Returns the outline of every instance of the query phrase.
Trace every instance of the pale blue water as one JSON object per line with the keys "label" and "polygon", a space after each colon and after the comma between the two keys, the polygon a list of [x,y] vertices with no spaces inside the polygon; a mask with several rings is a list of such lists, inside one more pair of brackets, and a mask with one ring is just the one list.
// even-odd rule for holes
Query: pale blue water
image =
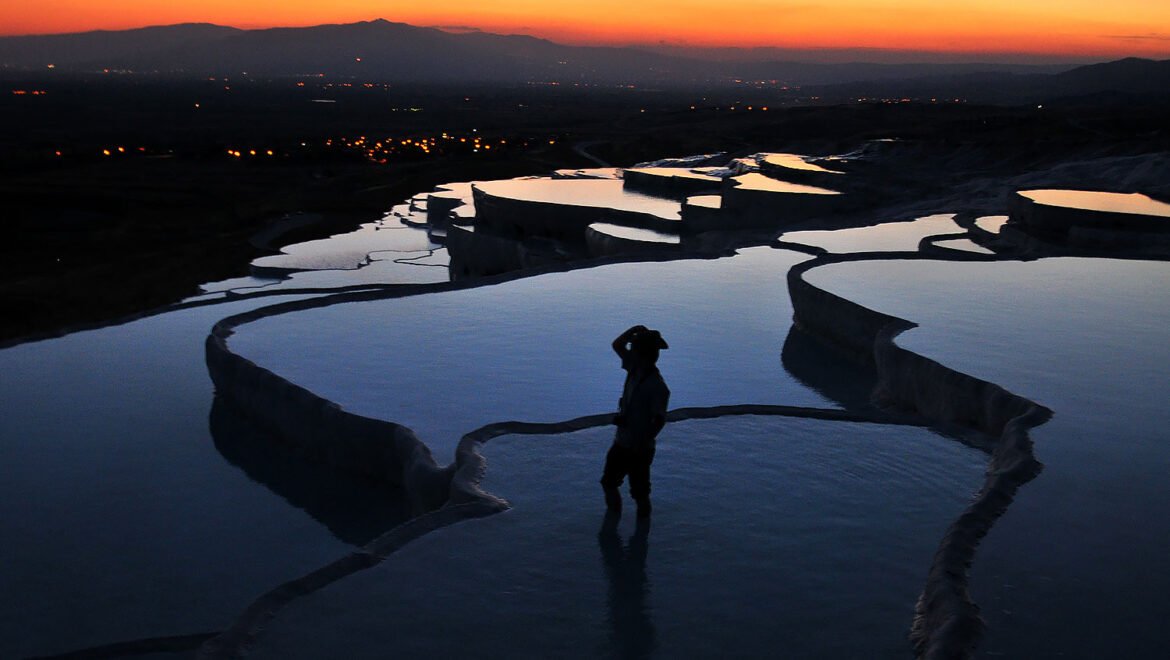
{"label": "pale blue water", "polygon": [[390,258],[394,254],[411,255],[441,247],[429,239],[426,230],[405,226],[391,218],[386,221],[368,223],[353,231],[323,239],[296,244],[283,248],[282,253],[256,259],[252,265],[266,268],[299,270],[355,269],[367,262],[370,257]]}
{"label": "pale blue water", "polygon": [[658,363],[672,392],[671,407],[747,403],[829,406],[828,400],[786,374],[779,356],[792,319],[785,283],[786,270],[807,257],[785,250],[754,248],[727,259],[621,264],[533,277],[489,287],[371,302],[344,304],[266,319],[240,327],[229,341],[236,352],[354,412],[407,424],[430,446],[439,462],[448,462],[461,435],[487,423],[509,419],[550,422],[615,410],[624,375],[609,343],[627,327],[640,323],[660,330],[670,345]]}
{"label": "pale blue water", "polygon": [[[204,366],[203,341],[211,324],[223,316],[259,304],[254,302],[215,306],[163,315],[120,326],[0,350],[0,594],[0,658],[56,653],[136,638],[200,633],[227,625],[254,597],[276,584],[330,560],[406,516],[395,492],[336,476],[233,429],[230,415],[216,415],[217,435],[211,434],[212,388]],[[332,502],[353,503],[379,501],[376,508],[351,515],[329,509]],[[297,484],[281,479],[286,475],[299,475]]]}
{"label": "pale blue water", "polygon": [[[564,436],[502,438],[489,443],[486,487],[516,505],[510,513],[454,526],[416,541],[377,569],[356,575],[281,612],[257,652],[261,657],[510,656],[655,656],[908,657],[906,632],[937,542],[981,481],[987,457],[922,429],[777,418],[746,417],[674,423],[664,431],[655,470],[655,517],[648,535],[638,536],[630,519],[599,536],[601,505],[596,480],[612,430],[601,428]],[[0,351],[0,651],[0,658],[61,652],[123,640],[222,630],[261,592],[331,561],[407,517],[402,494],[307,463],[214,401],[203,363],[203,338],[216,319],[278,298],[194,309]],[[906,347],[1048,405],[1057,414],[1032,434],[1045,471],[1027,486],[985,541],[972,570],[972,591],[990,627],[979,653],[986,657],[1163,657],[1170,585],[1170,492],[1169,488],[1170,265],[1093,259],[1049,259],[1029,263],[869,262],[815,269],[807,277],[837,293],[923,325],[898,339]],[[230,343],[247,358],[356,412],[408,424],[444,463],[462,434],[486,423],[512,419],[548,422],[614,410],[623,375],[608,342],[634,322],[659,328],[671,345],[659,364],[673,392],[672,407],[751,403],[816,406],[863,405],[869,381],[791,331],[786,272],[805,255],[759,247],[725,259],[617,265],[535,277],[490,287],[315,309],[244,325]],[[292,247],[271,265],[315,269],[280,282],[246,277],[215,289],[445,281],[446,252],[399,220],[426,207],[422,200],[414,208],[336,238]],[[484,183],[519,198],[608,206],[677,218],[678,203],[623,191],[620,181],[541,181]],[[921,237],[960,230],[948,214],[860,229],[783,236],[839,252],[916,249]],[[1002,220],[987,218],[979,225],[997,231]]]}
{"label": "pale blue water", "polygon": [[510,436],[489,442],[486,487],[514,504],[509,512],[443,529],[409,545],[380,566],[294,604],[272,624],[254,654],[257,658],[504,657],[680,657],[905,658],[911,655],[907,634],[916,602],[939,539],[981,481],[985,455],[923,429],[751,416],[672,423],[662,433],[653,469],[655,511],[648,532],[639,539],[631,512],[611,531],[602,530],[603,506],[597,480],[613,429],[601,428],[560,436]]}
{"label": "pale blue water", "polygon": [[810,281],[875,308],[922,324],[899,338],[898,343],[957,369],[984,378],[1052,408],[1054,419],[1034,431],[1036,457],[1046,466],[1039,477],[1026,486],[980,550],[972,575],[973,594],[984,606],[990,629],[981,651],[989,657],[1162,657],[1168,639],[1163,622],[1170,612],[1164,598],[1170,587],[1170,488],[1166,488],[1170,464],[1170,332],[1170,263],[1064,258],[1022,263],[964,264],[937,262],[892,262],[845,264],[809,272]]}

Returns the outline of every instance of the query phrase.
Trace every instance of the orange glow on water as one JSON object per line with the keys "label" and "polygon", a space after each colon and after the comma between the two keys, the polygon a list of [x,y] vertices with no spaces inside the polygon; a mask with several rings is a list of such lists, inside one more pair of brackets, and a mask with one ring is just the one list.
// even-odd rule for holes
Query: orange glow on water
{"label": "orange glow on water", "polygon": [[0,32],[11,34],[55,33],[189,22],[209,22],[246,28],[354,22],[378,17],[423,26],[472,26],[490,32],[530,34],[566,43],[605,44],[664,43],[699,46],[731,45],[800,48],[877,48],[958,52],[1170,57],[1170,2],[1127,0],[1103,3],[1092,0],[956,0],[945,4],[932,0],[849,0],[800,2],[679,0],[647,0],[635,3],[620,0],[495,0],[490,3],[466,0],[400,0],[392,4],[376,0],[338,0],[329,4],[310,0],[207,0],[197,3],[160,3],[155,0],[41,0],[35,3],[7,2],[0,5]]}

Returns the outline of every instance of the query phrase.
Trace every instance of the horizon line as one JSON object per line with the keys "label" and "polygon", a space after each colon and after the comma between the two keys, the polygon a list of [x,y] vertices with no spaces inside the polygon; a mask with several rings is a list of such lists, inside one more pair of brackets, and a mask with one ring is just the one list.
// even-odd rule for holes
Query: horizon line
{"label": "horizon line", "polygon": [[[275,25],[233,25],[211,21],[188,21],[140,25],[128,27],[96,27],[91,29],[54,32],[0,33],[0,39],[72,36],[100,33],[117,33],[187,26],[210,26],[246,32],[289,29],[310,29],[320,27],[386,23],[420,29],[430,29],[453,35],[470,34],[532,38],[567,47],[624,48],[648,51],[736,51],[744,53],[775,51],[781,53],[863,54],[868,53],[896,56],[943,56],[949,64],[984,63],[983,57],[1000,64],[1086,64],[1132,58],[1157,61],[1161,58],[1137,55],[1045,52],[1024,52],[1008,50],[907,48],[860,45],[814,45],[794,46],[722,43],[698,44],[681,41],[660,40],[656,43],[621,41],[560,39],[518,31],[496,31],[468,25],[416,24],[379,17],[355,21]],[[901,61],[889,63],[904,64],[932,63],[925,61]],[[850,60],[831,63],[865,63]]]}

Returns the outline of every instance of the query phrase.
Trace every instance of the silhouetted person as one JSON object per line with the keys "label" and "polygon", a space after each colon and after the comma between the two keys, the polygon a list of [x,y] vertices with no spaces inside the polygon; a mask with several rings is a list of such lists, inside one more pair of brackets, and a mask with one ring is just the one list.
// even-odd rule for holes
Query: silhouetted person
{"label": "silhouetted person", "polygon": [[665,418],[670,392],[656,366],[660,350],[669,347],[658,332],[636,324],[614,339],[612,346],[622,361],[622,368],[628,372],[614,423],[617,427],[613,444],[608,452],[601,481],[607,506],[611,512],[618,513],[621,509],[621,498],[618,488],[628,475],[630,495],[638,503],[638,517],[650,516],[650,468],[654,457],[656,437],[665,424]]}
{"label": "silhouetted person", "polygon": [[626,660],[650,658],[656,644],[656,632],[647,603],[650,587],[646,569],[650,523],[649,518],[639,518],[627,545],[623,546],[617,530],[619,515],[615,512],[607,512],[597,537],[609,584],[607,596],[608,619],[611,629],[612,656]]}

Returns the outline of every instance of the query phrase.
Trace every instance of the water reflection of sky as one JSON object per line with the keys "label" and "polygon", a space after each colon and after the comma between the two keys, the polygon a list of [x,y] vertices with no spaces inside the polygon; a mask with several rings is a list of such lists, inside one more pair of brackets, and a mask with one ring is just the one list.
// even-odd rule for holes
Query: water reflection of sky
{"label": "water reflection of sky", "polygon": [[831,170],[807,161],[802,156],[795,154],[777,153],[768,155],[764,158],[764,162],[773,165],[790,169],[815,172],[826,174],[843,174],[842,172]]}
{"label": "water reflection of sky", "polygon": [[[1053,408],[1053,420],[1033,431],[1036,455],[1046,468],[1022,493],[981,549],[971,584],[991,624],[986,649],[1030,658],[1059,653],[1081,657],[1158,657],[1164,647],[1163,623],[1170,610],[1163,598],[1170,585],[1170,490],[1165,486],[1170,469],[1170,310],[1170,264],[1100,259],[1056,258],[1022,263],[874,262],[837,265],[809,272],[808,280],[870,307],[922,324],[898,338],[898,344]],[[1093,626],[1068,626],[1068,621],[1093,621]]]}
{"label": "water reflection of sky", "polygon": [[907,222],[894,222],[865,227],[845,229],[787,232],[780,237],[782,241],[820,247],[832,253],[878,252],[885,251],[916,251],[922,239],[934,235],[957,233],[964,231],[954,222],[952,214],[938,214]]}
{"label": "water reflection of sky", "polygon": [[624,182],[620,180],[590,179],[565,179],[531,178],[476,183],[475,187],[492,196],[535,202],[601,208],[643,213],[671,220],[679,220],[680,202],[641,193],[624,188]]}
{"label": "water reflection of sky", "polygon": [[1107,192],[1072,190],[1043,189],[1037,190],[1021,191],[1020,194],[1041,204],[1055,206],[1061,206],[1085,210],[1158,216],[1170,218],[1170,204],[1158,201],[1138,192],[1128,194]]}
{"label": "water reflection of sky", "polygon": [[672,348],[662,353],[660,366],[672,391],[671,407],[733,403],[783,403],[795,405],[827,405],[825,400],[787,375],[780,362],[780,351],[791,324],[792,311],[784,282],[789,267],[808,257],[784,250],[755,247],[734,258],[616,265],[528,278],[497,286],[375,302],[344,304],[267,319],[241,327],[229,342],[238,353],[357,413],[400,422],[415,429],[441,462],[448,462],[458,437],[478,426],[503,419],[551,421],[610,411],[615,407],[623,376],[609,343],[628,326],[639,323],[660,329]]}
{"label": "water reflection of sky", "polygon": [[[261,303],[234,303],[160,315],[127,324],[0,350],[0,559],[0,657],[11,658],[57,653],[124,640],[215,630],[264,590],[352,549],[299,507],[313,508],[324,492],[343,493],[362,484],[343,485],[317,470],[302,485],[305,492],[275,491],[255,482],[254,459],[281,464],[281,456],[257,456],[266,450],[254,447],[225,461],[210,430],[213,393],[204,362],[203,340],[217,319]],[[367,485],[364,496],[342,499],[391,502],[393,494]]]}
{"label": "water reflection of sky", "polygon": [[340,583],[274,621],[252,656],[262,658],[372,655],[415,657],[623,657],[755,657],[906,658],[910,653],[905,633],[939,537],[981,481],[985,455],[917,428],[750,416],[674,423],[663,431],[653,469],[655,513],[641,539],[631,512],[613,530],[603,527],[603,506],[596,480],[613,430],[601,428],[560,436],[509,436],[490,441],[484,450],[489,466],[484,487],[509,499],[514,509],[501,515],[448,528],[413,543],[368,575]]}
{"label": "water reflection of sky", "polygon": [[762,174],[753,172],[731,178],[739,189],[744,190],[796,194],[827,195],[840,195],[840,192],[813,186],[792,183],[771,178]]}

